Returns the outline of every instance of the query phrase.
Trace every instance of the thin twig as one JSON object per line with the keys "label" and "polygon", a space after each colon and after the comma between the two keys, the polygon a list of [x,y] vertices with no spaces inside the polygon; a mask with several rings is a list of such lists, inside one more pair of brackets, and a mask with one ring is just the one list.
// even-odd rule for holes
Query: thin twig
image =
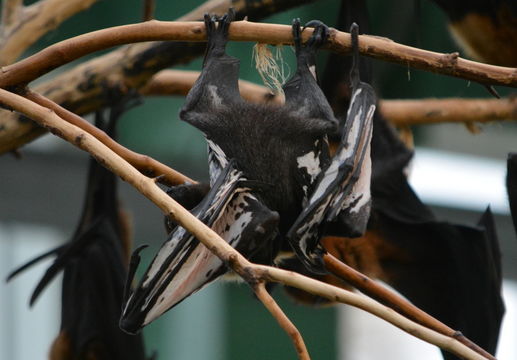
{"label": "thin twig", "polygon": [[143,3],[144,4],[143,9],[143,21],[148,21],[154,19],[155,3],[155,1],[153,0],[144,0]]}
{"label": "thin twig", "polygon": [[310,360],[309,354],[303,339],[297,328],[285,314],[279,306],[267,291],[263,282],[260,282],[252,287],[257,297],[263,304],[277,321],[278,323],[291,339],[295,347],[299,359],[304,360]]}
{"label": "thin twig", "polygon": [[339,260],[329,253],[323,256],[326,269],[336,276],[346,281],[351,285],[367,295],[383,304],[388,306],[406,317],[418,323],[444,335],[449,337],[453,337],[476,352],[491,360],[496,358],[467,338],[460,332],[454,330],[428,314],[394,292],[382,286],[365,275]]}
{"label": "thin twig", "polygon": [[[157,40],[171,40],[197,42],[207,40],[203,22],[165,22],[153,20],[148,22],[114,27],[87,33],[55,44],[17,63],[3,67],[0,76],[0,87],[5,88],[16,85],[25,84],[56,68],[93,52],[124,44]],[[359,35],[359,53],[378,59],[433,72],[491,85],[499,85],[517,87],[517,69],[490,65],[460,58],[457,54],[443,54],[415,48],[396,43],[388,39],[365,35]],[[274,44],[292,44],[291,26],[239,21],[232,23],[229,33],[229,39],[235,41],[249,41]],[[337,53],[347,53],[351,50],[350,34],[332,29],[325,47]],[[311,36],[312,29],[303,33],[304,42]]]}
{"label": "thin twig", "polygon": [[140,154],[126,148],[115,141],[104,132],[79,116],[65,109],[59,105],[39,94],[26,90],[25,97],[34,102],[42,106],[52,110],[60,117],[70,123],[78,127],[93,136],[98,140],[124,159],[146,176],[159,177],[161,183],[168,185],[178,185],[186,182],[195,183],[195,181],[175,170],[163,164],[148,156]]}
{"label": "thin twig", "polygon": [[134,187],[169,216],[191,233],[218,257],[226,263],[245,280],[250,278],[250,273],[254,281],[274,281],[298,288],[311,293],[358,307],[375,315],[391,323],[405,331],[423,340],[436,345],[447,351],[466,359],[478,360],[486,358],[478,354],[455,339],[438,333],[413,322],[392,310],[365,296],[353,293],[292,272],[266,266],[252,264],[192,214],[183,208],[156,185],[155,181],[143,175],[128,163],[92,136],[75,126],[65,121],[52,111],[16,94],[0,89],[0,103],[24,114],[48,129],[49,131],[91,154],[104,166],[118,175]]}

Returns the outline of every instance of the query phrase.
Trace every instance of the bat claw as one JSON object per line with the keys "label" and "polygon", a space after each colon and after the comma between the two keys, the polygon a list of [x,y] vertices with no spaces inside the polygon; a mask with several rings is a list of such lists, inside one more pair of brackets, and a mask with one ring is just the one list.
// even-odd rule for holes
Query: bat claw
{"label": "bat claw", "polygon": [[[207,56],[222,56],[225,52],[225,48],[228,38],[229,27],[231,23],[235,17],[235,12],[233,8],[230,8],[228,12],[222,16],[213,15],[205,14],[204,19],[207,35],[208,44],[207,51]],[[217,28],[215,27],[217,22]]]}
{"label": "bat claw", "polygon": [[293,19],[292,28],[292,32],[297,55],[302,48],[301,39],[301,33],[308,27],[314,28],[313,34],[306,44],[304,48],[308,50],[309,52],[313,52],[324,44],[328,37],[329,33],[329,27],[322,22],[318,20],[312,20],[308,22],[304,25],[302,30],[300,23],[300,18],[295,18],[297,19]]}

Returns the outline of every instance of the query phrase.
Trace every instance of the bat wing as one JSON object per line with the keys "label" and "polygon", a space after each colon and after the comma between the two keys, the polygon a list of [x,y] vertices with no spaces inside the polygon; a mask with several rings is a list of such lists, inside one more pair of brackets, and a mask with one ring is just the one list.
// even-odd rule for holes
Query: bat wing
{"label": "bat wing", "polygon": [[[373,125],[372,121],[375,110],[375,95],[373,90],[369,85],[359,81],[358,71],[352,73],[353,94],[348,112],[342,128],[341,140],[337,150],[327,168],[319,173],[307,205],[288,232],[287,237],[293,249],[304,265],[316,273],[324,273],[320,257],[323,250],[319,244],[319,240],[323,234],[323,224],[338,221],[338,229],[342,236],[357,236],[364,232],[368,220],[370,207],[370,182],[371,170],[370,147]],[[355,34],[355,50],[357,54],[357,28]]]}
{"label": "bat wing", "polygon": [[[386,218],[380,219],[382,223],[380,228],[387,245],[398,248],[396,261],[387,253],[380,259],[385,275],[384,280],[422,309],[454,329],[458,330],[483,348],[493,354],[496,348],[504,307],[501,295],[501,273],[500,254],[492,216],[488,209],[476,227],[464,226],[435,221],[409,224]],[[443,354],[448,359],[457,359],[450,354]]]}
{"label": "bat wing", "polygon": [[[172,232],[155,257],[136,289],[129,297],[125,305],[120,326],[126,331],[134,333],[183,300],[187,297],[210,283],[227,271],[225,264],[193,236],[183,228],[178,226]],[[276,236],[276,230],[278,222],[278,214],[269,210],[251,193],[241,172],[235,169],[231,161],[221,174],[203,201],[193,210],[193,214],[219,234],[225,240],[244,255],[250,257],[257,256],[261,249],[270,247],[272,239]]]}

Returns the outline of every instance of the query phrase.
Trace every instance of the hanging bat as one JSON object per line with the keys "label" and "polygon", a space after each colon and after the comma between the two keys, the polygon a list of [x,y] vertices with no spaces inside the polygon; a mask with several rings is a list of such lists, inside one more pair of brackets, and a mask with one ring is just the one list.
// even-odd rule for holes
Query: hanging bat
{"label": "hanging bat", "polygon": [[[120,330],[118,326],[121,310],[124,286],[127,274],[127,260],[130,246],[126,224],[118,205],[116,196],[117,190],[116,177],[91,157],[84,206],[80,221],[71,240],[67,243],[42,255],[16,270],[8,277],[10,279],[36,262],[48,256],[56,256],[54,261],[35,288],[30,300],[31,307],[45,288],[59,272],[63,271],[61,325],[60,333],[51,347],[50,359],[93,359],[97,360],[132,359],[145,359],[145,355],[142,337],[129,335]],[[102,112],[97,114],[96,125],[105,131],[110,136],[114,136],[116,120],[129,105],[130,99],[126,98],[111,109],[109,122],[104,121]]]}
{"label": "hanging bat", "polygon": [[[413,153],[402,143],[394,129],[376,112],[373,121],[372,156],[372,212],[365,236],[355,239],[332,236],[324,236],[321,241],[326,250],[337,258],[365,274],[380,279],[389,284],[418,306],[451,327],[459,330],[469,338],[490,352],[495,352],[504,307],[501,295],[501,277],[499,247],[492,217],[489,211],[484,214],[477,226],[465,226],[438,221],[429,208],[422,203],[407,182],[406,171]],[[323,89],[335,113],[341,113],[351,99],[349,73],[352,64],[341,56],[331,53],[324,76]],[[353,21],[362,21],[362,29],[368,31],[368,18],[364,1],[342,1],[337,28],[344,31]],[[311,274],[296,257],[283,258],[278,266],[293,270],[343,288],[351,288],[347,282],[331,274],[321,275]],[[329,300],[292,288],[286,287],[287,293],[302,303],[316,305],[330,304]],[[364,77],[369,78],[370,67],[365,59],[361,58]],[[443,353],[447,359],[456,359],[452,354]]]}
{"label": "hanging bat", "polygon": [[[221,18],[205,16],[208,44],[201,75],[192,88],[180,113],[180,118],[202,131],[207,139],[210,181],[211,188],[207,194],[201,185],[182,185],[169,192],[179,203],[191,208],[193,213],[251,261],[272,265],[280,251],[292,249],[307,268],[314,272],[325,272],[321,259],[324,250],[318,242],[328,223],[340,223],[334,226],[347,235],[355,235],[363,229],[369,216],[369,152],[373,95],[370,88],[358,80],[357,72],[353,75],[357,104],[351,110],[343,131],[341,147],[332,159],[329,155],[327,135],[336,130],[337,122],[315,78],[315,52],[327,40],[328,28],[318,20],[306,24],[315,28],[306,45],[301,43],[301,28],[299,20],[294,20],[292,28],[297,60],[297,72],[284,86],[285,104],[281,106],[270,106],[247,103],[241,98],[237,87],[239,60],[225,54],[229,26],[234,16],[232,11]],[[193,293],[228,271],[227,267],[181,227],[168,223],[172,231],[147,270],[136,289],[128,295],[121,320],[121,327],[128,332],[135,332]],[[353,216],[357,222],[347,222],[347,216]]]}

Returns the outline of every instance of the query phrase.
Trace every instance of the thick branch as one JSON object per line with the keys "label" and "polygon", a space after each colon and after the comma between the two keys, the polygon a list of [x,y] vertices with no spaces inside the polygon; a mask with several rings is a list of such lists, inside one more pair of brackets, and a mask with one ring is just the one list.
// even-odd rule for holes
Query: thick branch
{"label": "thick branch", "polygon": [[58,27],[64,21],[75,14],[88,8],[98,0],[40,0],[32,5],[19,9],[17,18],[13,26],[4,29],[0,43],[0,64],[3,65],[11,63],[15,60],[27,49],[40,38],[48,32]]}
{"label": "thick branch", "polygon": [[430,124],[448,122],[460,122],[464,123],[475,122],[486,122],[502,120],[517,120],[517,97],[511,97],[500,99],[463,99],[459,98],[443,99],[401,100],[385,100],[380,102],[380,110],[384,117],[397,126],[407,125]]}
{"label": "thick branch", "polygon": [[[15,64],[3,67],[0,76],[0,87],[4,88],[29,82],[56,68],[90,53],[119,45],[156,40],[169,40],[198,42],[207,40],[203,22],[163,22],[154,20],[148,22],[114,27],[85,34],[57,43]],[[378,59],[433,72],[491,85],[501,85],[517,87],[517,69],[490,65],[460,58],[457,54],[443,54],[415,48],[396,43],[388,39],[364,35],[359,35],[359,49],[362,54]],[[274,44],[292,44],[291,27],[286,25],[264,24],[242,21],[232,23],[229,34],[229,39],[235,41],[249,41]],[[335,52],[345,54],[350,51],[350,34],[333,30],[325,47]],[[311,29],[303,33],[305,41],[311,36]]]}
{"label": "thick branch", "polygon": [[[186,96],[194,83],[199,76],[200,72],[194,71],[168,70],[163,70],[156,74],[140,91],[141,94],[149,96],[177,95]],[[274,102],[279,103],[283,100],[278,96],[274,96],[268,88],[245,80],[239,80],[239,89],[243,98],[248,101],[255,103]]]}
{"label": "thick branch", "polygon": [[253,288],[257,297],[269,311],[292,340],[298,355],[298,358],[304,360],[310,360],[310,357],[302,337],[298,330],[295,326],[285,314],[266,289],[264,283],[262,281],[253,287]]}
{"label": "thick branch", "polygon": [[[517,97],[511,97],[500,99],[465,99],[459,98],[437,99],[401,100],[380,100],[379,109],[384,117],[394,125],[399,126],[429,124],[447,122],[459,122],[463,123],[476,122],[485,122],[505,120],[517,120]],[[183,96],[187,94],[200,73],[195,71],[163,70],[156,74],[141,90],[142,95],[179,95]],[[259,103],[272,101],[277,102],[281,101],[280,97],[273,97],[266,87],[249,82],[240,80],[239,87],[242,97],[250,102]]]}
{"label": "thick branch", "polygon": [[262,280],[279,282],[337,301],[353,305],[384,319],[413,335],[438,346],[465,359],[486,359],[453,338],[442,335],[415,323],[373,300],[292,272],[270,267],[253,264],[248,261],[213,231],[177,203],[158,187],[153,180],[143,175],[133,167],[92,136],[57,116],[53,111],[40,106],[16,94],[0,89],[0,103],[22,113],[38,122],[42,126],[78,147],[90,153],[103,165],[118,175],[125,181],[133,186],[162,210],[191,233],[217,256],[227,263],[245,280],[252,278],[254,283]]}

